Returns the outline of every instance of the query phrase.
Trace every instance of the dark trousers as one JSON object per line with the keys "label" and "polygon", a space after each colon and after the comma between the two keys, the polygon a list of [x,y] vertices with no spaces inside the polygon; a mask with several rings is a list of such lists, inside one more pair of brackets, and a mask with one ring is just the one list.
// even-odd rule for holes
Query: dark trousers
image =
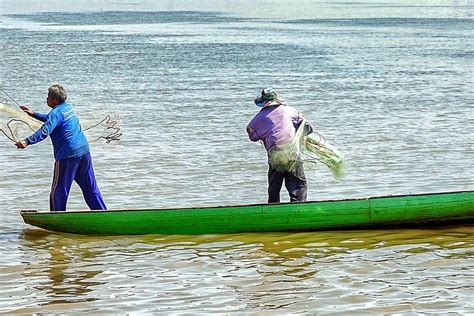
{"label": "dark trousers", "polygon": [[53,179],[50,196],[50,211],[65,211],[68,197],[73,180],[78,184],[82,191],[84,199],[91,210],[105,210],[106,206],[104,202],[100,191],[97,185],[94,172],[90,153],[83,155],[84,156],[58,160],[55,161]]}
{"label": "dark trousers", "polygon": [[268,203],[280,203],[280,193],[282,186],[284,180],[285,182],[285,186],[289,193],[290,202],[297,202],[306,201],[307,195],[307,182],[304,174],[302,162],[297,167],[298,169],[297,176],[289,172],[280,172],[276,170],[269,166],[268,177]]}

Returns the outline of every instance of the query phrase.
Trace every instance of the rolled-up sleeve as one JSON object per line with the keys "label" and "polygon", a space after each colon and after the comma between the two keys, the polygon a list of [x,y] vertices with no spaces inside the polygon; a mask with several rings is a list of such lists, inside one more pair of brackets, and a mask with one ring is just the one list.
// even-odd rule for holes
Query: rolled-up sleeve
{"label": "rolled-up sleeve", "polygon": [[250,140],[255,142],[256,141],[260,140],[260,138],[256,131],[254,130],[250,124],[247,127],[247,132]]}

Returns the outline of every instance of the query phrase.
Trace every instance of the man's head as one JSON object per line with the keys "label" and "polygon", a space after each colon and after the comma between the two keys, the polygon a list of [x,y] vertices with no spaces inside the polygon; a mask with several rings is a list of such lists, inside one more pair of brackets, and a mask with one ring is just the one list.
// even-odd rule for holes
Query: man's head
{"label": "man's head", "polygon": [[260,95],[256,98],[254,100],[255,104],[260,107],[264,107],[265,105],[277,100],[278,100],[278,96],[274,89],[272,87],[269,87],[262,89]]}
{"label": "man's head", "polygon": [[67,99],[67,93],[65,89],[62,85],[58,84],[53,84],[48,88],[48,92],[47,103],[49,107],[53,108],[59,104],[64,103]]}

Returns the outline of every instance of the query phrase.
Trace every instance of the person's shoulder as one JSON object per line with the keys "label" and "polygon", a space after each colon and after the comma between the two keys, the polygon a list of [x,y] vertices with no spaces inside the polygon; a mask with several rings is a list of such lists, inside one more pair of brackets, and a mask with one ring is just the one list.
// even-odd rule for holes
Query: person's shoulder
{"label": "person's shoulder", "polygon": [[49,112],[49,116],[53,116],[59,119],[63,117],[63,113],[71,110],[72,108],[69,103],[63,102],[55,107]]}
{"label": "person's shoulder", "polygon": [[58,104],[57,106],[53,108],[52,112],[57,112],[64,111],[64,109],[69,108],[72,106],[69,103],[65,102],[62,103]]}
{"label": "person's shoulder", "polygon": [[286,111],[294,113],[299,113],[299,112],[295,107],[287,105],[284,105],[283,107]]}
{"label": "person's shoulder", "polygon": [[66,102],[63,102],[62,104],[58,105],[63,108],[72,108],[72,105],[69,103],[65,101]]}
{"label": "person's shoulder", "polygon": [[259,116],[260,112],[259,112],[257,113],[256,113],[250,121],[249,124],[252,124],[253,123],[259,119]]}
{"label": "person's shoulder", "polygon": [[261,110],[256,113],[249,123],[249,125],[254,124],[262,119],[264,115],[263,110],[262,108]]}

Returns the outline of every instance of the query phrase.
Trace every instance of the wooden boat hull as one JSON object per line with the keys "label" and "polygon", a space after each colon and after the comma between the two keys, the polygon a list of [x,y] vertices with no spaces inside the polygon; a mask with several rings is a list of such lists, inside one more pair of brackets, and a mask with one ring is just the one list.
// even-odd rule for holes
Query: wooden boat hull
{"label": "wooden boat hull", "polygon": [[427,224],[438,225],[457,223],[474,223],[474,191],[440,193],[374,197],[359,199],[333,200],[296,203],[264,204],[168,209],[149,209],[94,211],[41,212],[34,210],[22,210],[21,215],[25,223],[52,231],[89,235],[126,235],[149,234],[220,234],[250,232],[304,231],[336,229],[354,229],[390,226],[402,227]]}

